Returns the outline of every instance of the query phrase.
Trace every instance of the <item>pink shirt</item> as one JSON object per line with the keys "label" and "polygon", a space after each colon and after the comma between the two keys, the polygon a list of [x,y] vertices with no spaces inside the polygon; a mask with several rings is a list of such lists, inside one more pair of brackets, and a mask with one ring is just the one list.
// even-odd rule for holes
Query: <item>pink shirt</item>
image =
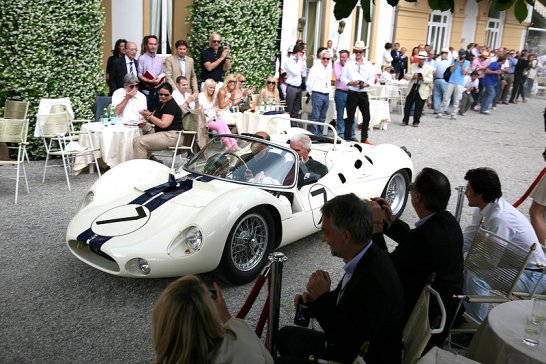
{"label": "pink shirt", "polygon": [[485,69],[481,70],[478,69],[481,68],[487,68],[490,62],[489,58],[482,61],[481,62],[480,57],[475,57],[473,60],[471,68],[472,71],[477,71],[478,73],[478,78],[483,78],[485,75]]}
{"label": "pink shirt", "polygon": [[343,69],[343,67],[339,61],[335,62],[333,71],[336,79],[336,83],[335,85],[336,89],[347,91],[348,90],[347,85],[343,82],[341,80],[341,76]]}

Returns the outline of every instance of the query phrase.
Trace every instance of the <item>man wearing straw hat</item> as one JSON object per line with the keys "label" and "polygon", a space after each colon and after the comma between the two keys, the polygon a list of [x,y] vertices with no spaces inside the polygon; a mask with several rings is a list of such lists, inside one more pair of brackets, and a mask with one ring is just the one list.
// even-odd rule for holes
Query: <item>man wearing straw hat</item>
{"label": "man wearing straw hat", "polygon": [[367,92],[370,85],[374,83],[375,79],[375,75],[372,64],[364,58],[364,52],[366,48],[364,41],[356,41],[352,51],[355,55],[355,59],[347,62],[342,72],[341,79],[348,87],[347,110],[347,118],[345,124],[345,140],[350,140],[351,136],[351,131],[354,120],[357,106],[362,114],[363,120],[361,132],[361,142],[371,144],[368,138],[368,130],[370,118],[369,102]]}
{"label": "man wearing straw hat", "polygon": [[418,54],[418,62],[411,65],[406,77],[409,81],[406,90],[406,99],[404,107],[404,114],[402,122],[402,126],[408,126],[410,114],[413,105],[415,105],[413,120],[413,126],[418,127],[420,123],[420,119],[425,102],[431,94],[431,87],[434,77],[433,78],[434,69],[425,63],[428,55],[426,51],[420,51]]}

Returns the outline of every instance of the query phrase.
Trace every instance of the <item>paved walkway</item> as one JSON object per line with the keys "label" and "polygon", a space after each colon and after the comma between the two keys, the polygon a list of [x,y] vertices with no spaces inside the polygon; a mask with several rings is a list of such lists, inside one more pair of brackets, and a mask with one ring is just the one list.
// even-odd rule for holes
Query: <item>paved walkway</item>
{"label": "paved walkway", "polygon": [[[83,174],[72,178],[73,188],[69,193],[61,169],[52,171],[45,184],[41,184],[42,162],[31,162],[29,170],[31,194],[21,193],[18,205],[14,206],[12,181],[0,180],[0,205],[5,213],[0,225],[0,255],[2,263],[0,285],[0,363],[145,363],[154,358],[150,324],[153,304],[161,291],[173,279],[141,280],[114,277],[95,270],[73,257],[64,244],[66,226],[79,205],[84,193],[96,179],[96,175]],[[416,172],[427,166],[442,170],[449,178],[453,187],[464,184],[464,173],[471,168],[486,166],[496,169],[502,180],[504,195],[509,201],[517,200],[544,165],[541,154],[546,144],[543,121],[544,99],[531,98],[527,104],[501,105],[489,116],[471,112],[457,120],[433,119],[429,111],[422,119],[421,128],[401,127],[401,113],[393,113],[392,122],[387,131],[373,131],[369,138],[375,143],[389,143],[406,146],[412,153]],[[281,327],[293,321],[292,296],[304,289],[309,273],[319,268],[330,271],[336,284],[341,275],[342,261],[330,256],[329,250],[317,234],[282,249],[289,259],[285,264],[281,314]],[[226,286],[224,293],[229,306],[234,313],[240,308],[252,285],[239,287]],[[402,218],[411,223],[417,219],[409,204]],[[254,324],[260,312],[254,309],[247,318]],[[471,211],[467,206],[463,211],[463,225],[468,221]],[[454,191],[448,209],[455,210],[456,196]],[[529,201],[519,209],[527,214]],[[204,279],[213,279],[209,274]]]}

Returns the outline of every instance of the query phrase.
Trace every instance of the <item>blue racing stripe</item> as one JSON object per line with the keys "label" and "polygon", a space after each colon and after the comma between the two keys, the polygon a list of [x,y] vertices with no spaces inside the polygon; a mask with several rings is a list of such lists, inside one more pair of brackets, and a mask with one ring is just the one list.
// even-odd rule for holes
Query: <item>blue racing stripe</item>
{"label": "blue racing stripe", "polygon": [[[144,205],[149,209],[150,213],[161,206],[168,201],[192,189],[194,180],[207,183],[213,180],[213,178],[196,174],[190,174],[181,178],[176,180],[173,174],[169,174],[169,178],[168,182],[159,185],[151,188],[143,192],[144,193],[127,204],[133,204]],[[90,246],[100,250],[101,246],[111,239],[113,236],[104,236],[96,234],[92,231],[91,227],[78,235],[77,240],[87,243]]]}

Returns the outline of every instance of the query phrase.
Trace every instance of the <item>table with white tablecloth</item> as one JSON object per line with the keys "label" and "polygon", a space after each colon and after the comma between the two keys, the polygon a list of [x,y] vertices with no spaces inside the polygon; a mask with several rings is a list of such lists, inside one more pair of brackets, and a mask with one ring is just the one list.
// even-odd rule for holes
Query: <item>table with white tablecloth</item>
{"label": "table with white tablecloth", "polygon": [[[369,131],[370,130],[377,126],[380,130],[387,130],[387,127],[391,120],[389,103],[387,101],[378,99],[369,99],[370,117]],[[335,106],[335,102],[332,94],[330,97],[328,110],[325,121],[327,123],[337,119],[337,114]],[[310,120],[312,107],[312,100],[307,103],[303,103],[302,113],[307,115]],[[356,121],[358,125],[362,123],[362,115],[357,107],[356,115]],[[346,118],[346,108],[344,111],[344,118]]]}
{"label": "table with white tablecloth", "polygon": [[416,364],[441,364],[445,363],[462,364],[480,364],[477,362],[460,355],[441,349],[435,346],[428,351],[425,355],[418,360]]}
{"label": "table with white tablecloth", "polygon": [[242,118],[237,119],[237,130],[239,134],[246,133],[255,133],[259,131],[264,131],[270,134],[278,134],[290,129],[290,116],[286,113],[270,115],[265,115],[257,112],[245,111]]}
{"label": "table with white tablecloth", "polygon": [[504,303],[495,307],[490,311],[486,320],[480,327],[474,336],[466,353],[467,357],[485,364],[510,363],[522,363],[533,364],[546,363],[546,330],[542,330],[539,345],[534,347],[528,345],[523,342],[524,330],[526,323],[526,319],[531,313],[533,304],[531,300],[518,300]]}
{"label": "table with white tablecloth", "polygon": [[[115,125],[104,126],[101,122],[84,123],[81,127],[81,130],[91,132],[93,147],[100,147],[99,151],[95,152],[95,156],[102,159],[104,163],[110,167],[114,166],[128,160],[133,159],[133,139],[138,136],[142,135],[142,130],[137,126],[129,126],[119,123]],[[78,171],[94,161],[91,155],[83,156],[77,158],[75,164],[75,171]],[[91,147],[89,138],[80,138],[80,144],[85,147]]]}

